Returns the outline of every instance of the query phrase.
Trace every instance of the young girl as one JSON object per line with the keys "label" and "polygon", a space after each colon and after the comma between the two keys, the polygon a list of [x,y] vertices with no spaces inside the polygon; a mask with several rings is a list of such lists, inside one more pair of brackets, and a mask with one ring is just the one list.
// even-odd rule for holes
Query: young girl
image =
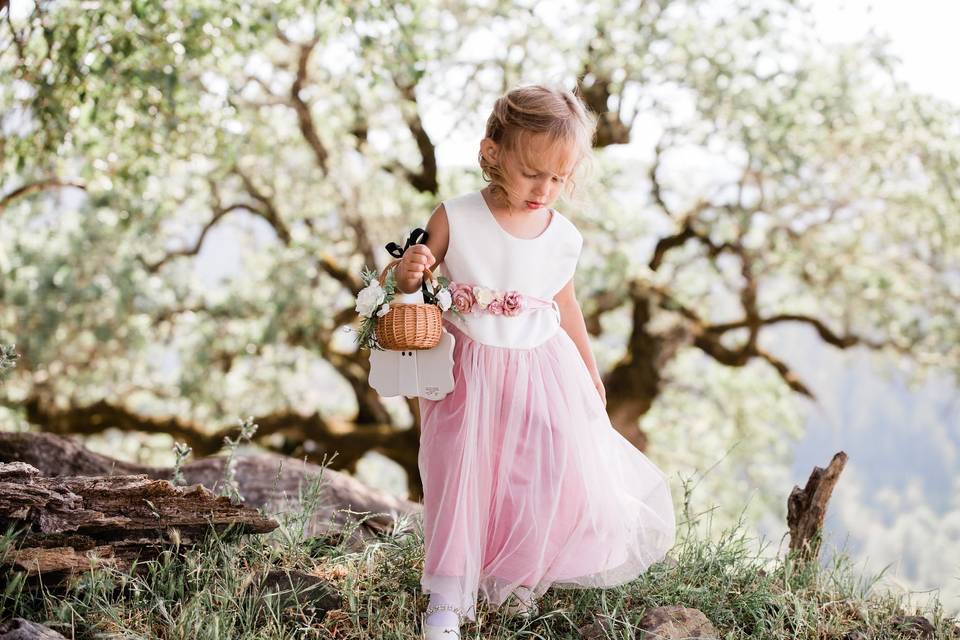
{"label": "young girl", "polygon": [[571,221],[550,206],[562,192],[572,193],[573,176],[589,154],[597,120],[574,94],[562,89],[539,85],[516,88],[497,100],[480,145],[479,163],[488,186],[441,202],[427,222],[428,242],[408,248],[395,272],[401,292],[416,292],[428,266],[450,278],[453,301],[463,316],[444,312],[444,328],[454,336],[454,389],[438,402],[420,398],[421,431],[418,463],[423,483],[425,558],[421,587],[431,595],[423,626],[425,638],[457,638],[464,618],[474,621],[478,593],[496,610],[512,595],[506,611],[530,616],[547,587],[613,587],[634,579],[666,554],[675,542],[675,519],[668,482],[661,471],[612,427],[605,410],[605,393],[574,291],[574,274],[583,238]]}

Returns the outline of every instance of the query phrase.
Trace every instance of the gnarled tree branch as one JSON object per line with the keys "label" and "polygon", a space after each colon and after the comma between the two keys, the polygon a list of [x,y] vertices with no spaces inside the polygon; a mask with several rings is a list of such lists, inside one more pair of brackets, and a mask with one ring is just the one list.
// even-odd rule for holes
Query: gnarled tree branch
{"label": "gnarled tree branch", "polygon": [[261,204],[262,208],[255,209],[254,212],[262,217],[273,227],[282,243],[288,246],[291,241],[291,236],[289,230],[283,220],[273,199],[257,188],[252,179],[236,165],[233,170],[241,179],[245,188],[252,198]]}
{"label": "gnarled tree branch", "polygon": [[56,178],[48,178],[43,180],[27,183],[0,197],[0,211],[6,208],[16,200],[37,192],[58,188],[71,187],[86,191],[86,185],[77,181],[63,180]]}
{"label": "gnarled tree branch", "polygon": [[298,51],[296,75],[290,89],[290,101],[296,113],[300,130],[309,147],[313,151],[317,166],[325,177],[329,174],[329,153],[320,138],[309,106],[304,100],[301,93],[308,82],[308,65],[310,57],[319,40],[315,38],[307,43],[297,45]]}
{"label": "gnarled tree branch", "polygon": [[611,111],[609,107],[610,97],[614,95],[612,79],[594,67],[593,61],[598,59],[597,43],[603,43],[607,35],[602,25],[596,24],[597,34],[590,41],[580,70],[577,75],[577,87],[582,98],[591,111],[598,116],[596,136],[594,142],[595,148],[601,148],[614,144],[625,144],[629,142],[632,122],[626,123],[620,117],[620,109],[616,112]]}
{"label": "gnarled tree branch", "polygon": [[387,166],[388,170],[400,169],[414,188],[420,192],[436,194],[439,189],[437,174],[437,165],[435,147],[424,127],[420,117],[415,84],[403,81],[398,75],[393,74],[393,81],[401,96],[410,104],[410,108],[404,110],[404,119],[417,145],[421,158],[421,167],[419,171],[414,171],[397,163]]}
{"label": "gnarled tree branch", "polygon": [[[254,441],[270,450],[287,455],[295,455],[319,462],[337,452],[336,458],[330,463],[331,468],[353,471],[358,460],[371,450],[376,450],[402,464],[408,475],[411,491],[416,494],[420,489],[419,474],[415,458],[411,459],[410,450],[416,451],[419,437],[419,429],[398,430],[389,420],[389,415],[384,409],[388,421],[380,423],[365,423],[325,418],[317,414],[306,416],[288,411],[253,417],[258,426]],[[170,434],[176,441],[186,442],[199,456],[213,455],[223,447],[225,437],[236,437],[239,427],[231,425],[210,430],[195,422],[177,417],[156,417],[137,413],[122,405],[102,400],[87,406],[62,409],[51,407],[37,397],[30,397],[22,404],[28,421],[47,433],[90,435],[111,428],[127,431]],[[368,385],[364,393],[376,395],[376,406],[383,407],[375,393]]]}
{"label": "gnarled tree branch", "polygon": [[154,262],[149,262],[141,256],[137,258],[148,272],[155,273],[167,263],[179,257],[194,256],[199,253],[206,237],[212,228],[224,217],[233,211],[244,210],[255,213],[247,204],[236,203],[223,207],[215,207],[213,215],[204,226],[192,246],[165,253],[162,258]]}

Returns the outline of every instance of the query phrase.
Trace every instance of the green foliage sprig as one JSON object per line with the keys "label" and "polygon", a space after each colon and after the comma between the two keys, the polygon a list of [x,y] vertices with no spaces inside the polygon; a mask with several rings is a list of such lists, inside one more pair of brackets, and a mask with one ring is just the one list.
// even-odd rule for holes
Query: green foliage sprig
{"label": "green foliage sprig", "polygon": [[15,344],[6,345],[4,344],[0,344],[0,381],[2,381],[7,374],[8,371],[13,369],[16,365],[16,361],[19,357],[19,355],[15,349]]}
{"label": "green foliage sprig", "polygon": [[361,324],[356,336],[356,341],[360,348],[383,350],[376,340],[375,327],[380,312],[384,307],[388,308],[396,293],[396,280],[394,270],[389,270],[382,286],[382,295],[376,305],[369,314],[364,315],[361,299],[365,294],[373,299],[375,292],[374,284],[379,285],[379,273],[365,266],[361,271],[361,279],[365,288],[358,294],[357,303],[357,310],[362,316]]}
{"label": "green foliage sprig", "polygon": [[249,443],[259,427],[254,421],[252,415],[244,419],[238,418],[237,420],[240,431],[235,439],[225,436],[224,444],[229,453],[224,469],[223,480],[217,495],[223,495],[235,502],[241,503],[245,500],[239,489],[239,485],[236,479],[236,452],[239,446],[245,442]]}
{"label": "green foliage sprig", "polygon": [[186,484],[186,480],[182,472],[182,466],[193,449],[185,443],[175,442],[173,448],[176,458],[173,471],[172,485],[181,486]]}

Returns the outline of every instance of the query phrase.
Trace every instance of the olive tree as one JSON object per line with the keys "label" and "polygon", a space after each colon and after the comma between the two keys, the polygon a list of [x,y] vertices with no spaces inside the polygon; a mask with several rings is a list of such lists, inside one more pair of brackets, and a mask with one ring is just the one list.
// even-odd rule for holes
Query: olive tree
{"label": "olive tree", "polygon": [[[332,468],[352,469],[365,453],[376,450],[404,467],[413,497],[419,497],[417,402],[381,398],[366,384],[370,363],[343,328],[357,325],[353,305],[363,266],[382,268],[390,257],[380,247],[420,225],[443,198],[482,184],[478,168],[439,163],[438,149],[449,140],[478,140],[494,97],[516,83],[551,79],[576,90],[599,117],[595,171],[584,187],[587,198],[564,209],[586,235],[576,287],[603,369],[612,423],[630,441],[673,468],[695,468],[741,437],[750,443],[732,455],[770,473],[801,426],[792,398],[812,391],[777,353],[777,326],[806,325],[834,349],[861,347],[890,353],[917,368],[960,371],[958,325],[958,111],[903,86],[882,40],[828,47],[818,42],[804,5],[784,0],[728,4],[699,0],[585,3],[558,14],[543,5],[450,3],[240,2],[145,3],[127,0],[113,3],[38,3],[27,16],[0,15],[0,167],[0,341],[16,342],[22,359],[0,391],[11,424],[59,433],[93,434],[108,428],[169,435],[203,456],[217,451],[241,414],[254,416],[260,446],[313,460],[337,451]],[[731,492],[757,478],[727,484]]]}

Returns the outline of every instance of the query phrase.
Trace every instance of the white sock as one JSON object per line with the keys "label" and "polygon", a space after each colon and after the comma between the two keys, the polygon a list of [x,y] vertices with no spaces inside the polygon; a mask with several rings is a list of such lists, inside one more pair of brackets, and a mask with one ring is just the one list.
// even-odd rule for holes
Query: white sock
{"label": "white sock", "polygon": [[533,591],[527,587],[522,585],[518,585],[514,591],[514,593],[525,605],[531,606],[534,602]]}
{"label": "white sock", "polygon": [[[459,576],[443,577],[441,588],[430,593],[430,598],[428,607],[444,604],[459,606],[459,600],[455,597],[459,592]],[[430,614],[426,619],[426,623],[432,625],[454,627],[458,626],[458,616],[456,612],[448,610],[443,610]]]}

